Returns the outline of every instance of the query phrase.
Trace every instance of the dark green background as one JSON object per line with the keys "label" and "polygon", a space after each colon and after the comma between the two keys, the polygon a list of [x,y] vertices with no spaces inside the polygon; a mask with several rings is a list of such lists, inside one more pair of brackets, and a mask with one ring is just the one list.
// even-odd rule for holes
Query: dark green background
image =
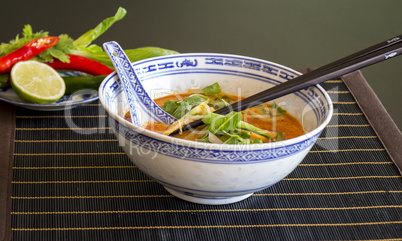
{"label": "dark green background", "polygon": [[[21,32],[24,24],[31,24],[34,31],[45,30],[54,35],[66,33],[75,38],[93,27],[105,18],[114,15],[119,6],[125,7],[128,12],[125,18],[116,24],[94,43],[101,45],[103,42],[113,40],[119,42],[125,49],[147,46],[157,46],[184,52],[213,52],[237,54],[260,58],[279,63],[292,68],[318,67],[402,33],[401,17],[402,1],[398,0],[307,0],[279,1],[257,0],[242,0],[222,1],[214,0],[192,1],[163,0],[139,1],[107,1],[103,0],[91,1],[34,1],[30,0],[20,1],[3,0],[0,18],[1,24],[0,41],[7,42]],[[402,56],[363,69],[362,72],[398,126],[402,127],[401,98],[402,82]]]}

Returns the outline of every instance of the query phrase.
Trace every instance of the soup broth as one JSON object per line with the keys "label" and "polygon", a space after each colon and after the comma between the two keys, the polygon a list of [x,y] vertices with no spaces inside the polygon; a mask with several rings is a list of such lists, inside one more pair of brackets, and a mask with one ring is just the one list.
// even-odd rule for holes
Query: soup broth
{"label": "soup broth", "polygon": [[[242,111],[242,121],[264,130],[274,133],[280,133],[281,137],[281,140],[286,139],[290,139],[304,134],[305,132],[300,122],[294,117],[278,106],[274,103],[265,103]],[[200,139],[205,133],[205,125],[188,131],[174,135],[172,136],[179,138],[196,141]],[[183,94],[177,94],[165,96],[154,100],[157,105],[163,107],[167,101],[178,101],[187,99],[195,93],[185,93]],[[149,130],[160,133],[164,132],[169,128],[169,124],[153,122],[151,123],[144,123],[142,127]],[[227,103],[232,103],[244,97],[224,94],[220,93],[219,95],[211,96],[205,95],[212,100],[223,100]],[[272,142],[272,139],[251,132],[251,140],[260,139],[264,142]],[[126,120],[131,121],[130,114],[128,111],[124,117]],[[213,106],[217,104],[211,103],[212,108],[216,110],[220,106]]]}

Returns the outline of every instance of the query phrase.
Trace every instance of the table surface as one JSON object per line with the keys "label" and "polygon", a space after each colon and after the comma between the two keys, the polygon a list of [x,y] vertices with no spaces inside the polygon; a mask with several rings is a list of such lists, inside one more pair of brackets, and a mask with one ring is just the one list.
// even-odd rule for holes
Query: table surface
{"label": "table surface", "polygon": [[[91,103],[68,112],[40,112],[16,108],[14,155],[12,162],[10,225],[13,240],[215,240],[219,239],[262,240],[269,238],[279,240],[400,240],[402,219],[402,185],[400,171],[394,164],[389,149],[399,149],[384,144],[384,137],[366,116],[367,112],[361,109],[362,95],[356,100],[354,93],[359,92],[359,87],[352,89],[341,80],[331,80],[322,84],[334,102],[334,117],[306,158],[290,175],[273,187],[257,193],[244,201],[230,205],[208,206],[193,204],[175,198],[137,169],[124,154],[107,124],[107,116],[98,102]],[[39,3],[34,1],[7,2],[0,18],[2,25],[1,39],[8,40],[20,32],[24,24],[31,24],[35,31],[44,29],[54,35],[66,33],[75,39],[105,18],[113,15],[119,6],[126,7],[128,15],[95,42],[99,45],[106,41],[115,40],[127,49],[148,46],[157,46],[184,52],[218,52],[245,55],[272,61],[294,68],[317,67],[401,33],[398,19],[402,1],[318,1],[202,1],[198,2],[166,1],[96,1],[43,1]],[[362,73],[400,128],[402,119],[399,110],[402,70],[401,57],[363,69]],[[78,127],[72,130],[66,121],[70,117]],[[96,130],[84,135],[80,130]],[[8,161],[2,155],[0,165]]]}
{"label": "table surface", "polygon": [[[15,132],[14,154],[14,158],[10,161],[12,169],[11,191],[6,199],[2,194],[0,200],[11,200],[11,208],[6,213],[11,222],[6,229],[12,236],[12,240],[201,240],[395,240],[401,237],[402,211],[402,179],[391,153],[392,145],[383,145],[389,135],[377,131],[379,126],[372,125],[378,116],[370,116],[368,109],[360,109],[358,100],[352,96],[359,96],[366,82],[357,71],[347,79],[326,81],[322,85],[334,101],[334,116],[306,157],[296,169],[280,182],[237,203],[213,206],[190,203],[170,195],[161,185],[147,177],[126,156],[110,128],[105,111],[97,101],[68,111],[40,112],[17,108],[15,113]],[[358,83],[358,88],[350,89],[350,83]],[[1,174],[10,169],[3,166]],[[0,224],[6,218],[0,214]],[[0,165],[6,164],[8,160],[1,160]],[[374,101],[368,107],[375,106],[378,102]],[[0,138],[1,143],[11,143]],[[370,93],[364,90],[363,95]]]}
{"label": "table surface", "polygon": [[[402,1],[396,0],[371,1],[361,0],[350,1],[346,0],[332,1],[313,0],[299,1],[267,1],[257,0],[243,1],[237,0],[214,1],[210,0],[195,2],[153,0],[155,1],[112,1],[106,0],[74,1],[55,1],[45,0],[40,2],[23,0],[17,3],[10,1],[2,3],[4,10],[0,16],[1,26],[0,42],[5,42],[15,37],[22,29],[25,24],[31,24],[35,31],[44,30],[54,35],[66,33],[75,38],[93,27],[106,17],[113,16],[119,5],[127,9],[128,13],[124,19],[117,23],[95,42],[100,45],[104,42],[114,40],[120,43],[122,47],[127,49],[148,46],[158,46],[182,52],[212,52],[238,54],[269,60],[293,68],[318,67],[377,43],[401,34],[400,21],[399,17]],[[399,127],[402,128],[402,114],[400,110],[402,83],[402,58],[396,58],[364,69],[363,74]]]}

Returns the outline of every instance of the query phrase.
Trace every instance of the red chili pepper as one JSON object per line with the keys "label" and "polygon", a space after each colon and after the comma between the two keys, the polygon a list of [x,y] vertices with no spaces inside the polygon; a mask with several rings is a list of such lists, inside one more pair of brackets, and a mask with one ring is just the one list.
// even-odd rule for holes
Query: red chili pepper
{"label": "red chili pepper", "polygon": [[70,62],[69,63],[65,62],[61,62],[60,60],[56,59],[55,59],[51,62],[47,62],[48,65],[55,69],[62,70],[72,70],[84,72],[93,75],[108,75],[114,71],[105,65],[101,63],[91,59],[82,56],[76,55],[68,54]]}
{"label": "red chili pepper", "polygon": [[8,54],[4,56],[0,57],[0,73],[6,73],[10,72],[12,67],[18,62],[28,60],[34,57],[59,42],[59,37],[52,36],[50,37],[46,37],[35,39],[29,42],[23,46]]}

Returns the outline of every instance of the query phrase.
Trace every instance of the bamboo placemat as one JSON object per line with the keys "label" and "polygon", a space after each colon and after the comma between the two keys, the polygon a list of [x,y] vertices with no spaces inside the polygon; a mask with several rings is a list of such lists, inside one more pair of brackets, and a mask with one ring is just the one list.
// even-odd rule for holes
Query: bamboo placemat
{"label": "bamboo placemat", "polygon": [[402,240],[402,178],[391,158],[351,93],[342,80],[332,80],[322,84],[333,100],[335,113],[330,123],[303,162],[287,177],[279,183],[240,202],[228,205],[214,206],[199,205],[183,201],[172,196],[160,185],[146,177],[126,157],[108,126],[106,113],[97,101],[66,112],[40,112],[17,108],[11,200],[11,226],[12,240]]}

